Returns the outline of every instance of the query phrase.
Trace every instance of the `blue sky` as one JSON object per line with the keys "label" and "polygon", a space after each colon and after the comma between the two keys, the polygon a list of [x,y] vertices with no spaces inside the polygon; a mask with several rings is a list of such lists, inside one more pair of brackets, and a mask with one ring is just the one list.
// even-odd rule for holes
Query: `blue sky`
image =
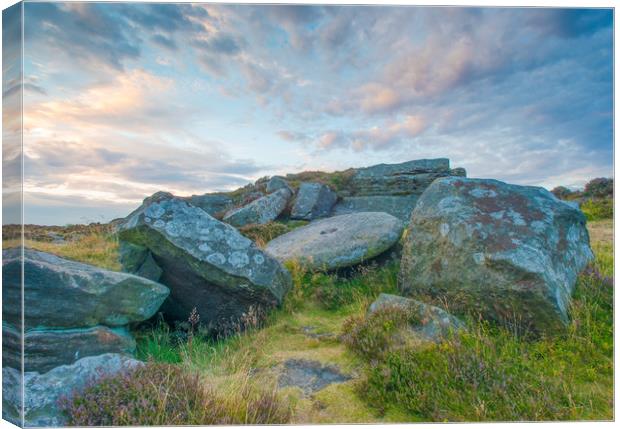
{"label": "blue sky", "polygon": [[58,224],[106,220],[126,214],[146,196],[160,189],[183,195],[233,189],[263,176],[314,169],[329,170],[431,157],[449,157],[454,167],[466,167],[469,177],[490,177],[518,184],[582,186],[589,178],[612,175],[612,45],[613,19],[612,10],[518,8],[442,8],[363,6],[250,6],[191,4],[83,3],[25,3],[25,65],[24,122],[26,222]]}

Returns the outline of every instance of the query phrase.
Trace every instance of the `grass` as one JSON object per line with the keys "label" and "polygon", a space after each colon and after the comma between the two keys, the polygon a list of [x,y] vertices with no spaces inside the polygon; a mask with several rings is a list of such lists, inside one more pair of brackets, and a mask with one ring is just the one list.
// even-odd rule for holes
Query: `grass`
{"label": "grass", "polygon": [[[185,374],[198,374],[210,396],[228,407],[224,413],[235,421],[259,421],[239,414],[239,408],[229,408],[235,400],[247,408],[245,397],[259,397],[259,392],[273,393],[273,383],[286,360],[298,357],[336,365],[353,380],[332,385],[309,397],[293,386],[280,390],[276,400],[288,413],[285,421],[292,423],[334,423],[511,420],[608,420],[613,418],[613,224],[610,219],[587,223],[596,259],[589,270],[580,276],[571,312],[572,322],[565,334],[558,337],[526,340],[500,328],[475,320],[467,320],[469,331],[437,345],[419,349],[382,347],[386,353],[369,353],[341,340],[342,328],[364,319],[367,307],[382,292],[397,294],[398,262],[381,267],[366,266],[342,276],[326,273],[310,273],[294,263],[288,265],[295,283],[283,306],[270,314],[262,327],[245,331],[217,341],[199,332],[172,331],[164,322],[135,331],[138,359],[182,369]],[[59,244],[29,240],[27,245],[77,260],[113,269],[119,269],[116,261],[117,245],[115,238],[106,232],[91,231]],[[375,345],[381,341],[382,330],[389,333],[390,319],[386,315],[379,330],[366,329]],[[274,226],[270,224],[255,237],[269,238]],[[147,399],[157,398],[157,392]]]}
{"label": "grass", "polygon": [[290,220],[288,221],[280,221],[270,222],[266,224],[251,224],[239,228],[239,232],[256,243],[259,247],[264,248],[267,243],[277,237],[307,224],[307,221],[300,221]]}
{"label": "grass", "polygon": [[598,198],[596,199],[589,199],[585,201],[580,205],[580,209],[584,212],[588,221],[596,221],[613,218],[613,198]]}

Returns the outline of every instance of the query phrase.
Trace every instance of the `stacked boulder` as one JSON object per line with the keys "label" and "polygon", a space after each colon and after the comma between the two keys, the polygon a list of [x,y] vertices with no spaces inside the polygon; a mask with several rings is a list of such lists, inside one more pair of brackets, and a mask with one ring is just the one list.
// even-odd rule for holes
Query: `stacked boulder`
{"label": "stacked boulder", "polygon": [[[135,352],[135,342],[128,330],[128,324],[142,321],[152,317],[170,292],[165,286],[131,274],[115,272],[68,260],[47,253],[26,249],[16,248],[3,250],[3,301],[8,304],[3,306],[3,378],[7,380],[20,375],[23,366],[25,378],[30,378],[51,372],[60,367],[71,368],[85,358],[96,358],[103,355],[119,356],[113,359],[132,361],[130,357]],[[48,415],[41,411],[39,402],[31,401],[33,393],[26,389],[25,398],[32,415]],[[22,299],[22,267],[23,271],[23,315],[20,303]],[[55,388],[47,385],[37,385],[37,389]],[[10,390],[3,382],[3,388],[10,398]],[[77,387],[68,382],[65,388]],[[57,384],[59,380],[49,379]],[[94,372],[90,376],[94,377],[98,374]]]}
{"label": "stacked boulder", "polygon": [[276,190],[272,193],[261,197],[242,207],[231,210],[225,214],[223,221],[236,227],[239,227],[251,224],[266,224],[276,219],[285,209],[292,195],[292,191],[285,187]]}
{"label": "stacked boulder", "polygon": [[418,199],[429,185],[437,178],[453,176],[465,177],[466,173],[463,168],[451,169],[449,159],[445,158],[415,160],[397,164],[381,164],[365,168],[354,169],[345,189],[339,192],[341,199],[334,207],[332,215],[372,211],[384,211],[404,221],[408,222]]}
{"label": "stacked boulder", "polygon": [[580,210],[554,197],[549,191],[538,187],[511,185],[495,180],[471,179],[453,177],[438,179],[431,184],[419,200],[414,211],[404,240],[399,287],[404,294],[436,298],[449,302],[456,311],[479,313],[484,317],[523,331],[553,334],[562,330],[569,321],[568,311],[578,274],[594,256],[590,248],[585,216]]}
{"label": "stacked boulder", "polygon": [[[243,323],[243,318],[253,310],[263,310],[280,304],[291,285],[290,275],[278,261],[261,250],[250,240],[242,235],[231,225],[219,221],[201,209],[181,199],[161,194],[158,198],[150,197],[119,226],[119,236],[122,246],[129,250],[121,255],[121,262],[126,270],[137,272],[144,270],[153,271],[153,266],[145,270],[142,260],[159,268],[159,281],[168,286],[172,292],[161,308],[167,320],[186,321],[195,308],[198,313],[201,322],[205,327],[217,330],[227,324]],[[276,192],[289,190],[281,189]]]}

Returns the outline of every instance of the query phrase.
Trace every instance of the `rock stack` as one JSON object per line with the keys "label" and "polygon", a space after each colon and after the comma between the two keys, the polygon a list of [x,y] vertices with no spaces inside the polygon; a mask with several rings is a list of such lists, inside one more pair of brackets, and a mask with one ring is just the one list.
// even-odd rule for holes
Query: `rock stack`
{"label": "rock stack", "polygon": [[[72,368],[85,358],[90,358],[90,362],[96,362],[98,357],[104,355],[117,356],[111,360],[132,362],[131,356],[135,350],[135,342],[128,330],[129,324],[149,319],[158,309],[170,292],[165,286],[131,274],[109,271],[89,265],[64,259],[57,256],[25,248],[22,259],[22,248],[12,248],[3,251],[3,299],[6,304],[3,309],[3,377],[6,381],[19,376],[23,364],[25,380],[36,377],[56,384],[69,391],[76,386],[68,380],[39,376],[61,368]],[[30,424],[45,425],[49,416],[41,408],[41,404],[33,400],[35,393],[25,390],[26,419]],[[21,306],[7,303],[20,303],[22,298],[22,267],[23,271],[23,337]],[[53,390],[55,386],[38,383],[32,388]],[[10,388],[3,382],[3,390],[11,397]],[[29,420],[28,413],[39,416],[36,421]],[[104,373],[109,369],[102,362],[101,369]],[[98,373],[92,372],[90,376],[95,377]]]}

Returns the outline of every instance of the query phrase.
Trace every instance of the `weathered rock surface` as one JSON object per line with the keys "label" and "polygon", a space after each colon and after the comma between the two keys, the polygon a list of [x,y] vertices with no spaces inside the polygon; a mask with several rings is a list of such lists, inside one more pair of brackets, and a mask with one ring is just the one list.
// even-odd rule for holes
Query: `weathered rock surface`
{"label": "weathered rock surface", "polygon": [[329,216],[334,205],[338,198],[337,194],[324,184],[304,182],[300,186],[293,206],[291,212],[291,218],[301,220],[312,220]]}
{"label": "weathered rock surface", "polygon": [[356,173],[351,180],[351,186],[357,196],[388,195],[420,195],[436,178],[456,175],[465,176],[465,170],[461,168],[450,170],[449,159],[445,158],[437,159],[427,159],[415,160],[397,164],[381,164],[365,168],[356,169]]}
{"label": "weathered rock surface", "polygon": [[[131,274],[110,271],[78,262],[67,260],[54,255],[29,249],[24,249],[24,275],[25,279],[24,294],[25,328],[48,327],[60,328],[87,327],[102,324],[110,326],[120,326],[150,318],[157,310],[170,292],[165,286]],[[21,248],[3,249],[3,296],[10,302],[20,302],[21,290]],[[4,321],[18,327],[21,322],[20,307],[5,307]]]}
{"label": "weathered rock surface", "polygon": [[443,310],[437,307],[412,299],[395,295],[387,294],[382,293],[369,307],[368,314],[372,314],[382,309],[388,309],[394,307],[400,308],[412,314],[409,325],[403,334],[409,337],[407,342],[438,342],[459,331],[465,329],[465,325],[462,321]]}
{"label": "weathered rock surface", "polygon": [[3,418],[20,426],[41,427],[66,425],[66,417],[61,413],[57,404],[60,398],[68,396],[83,389],[89,383],[103,375],[114,375],[121,371],[128,370],[142,364],[141,362],[119,354],[106,354],[93,357],[85,357],[70,365],[59,366],[45,373],[31,372],[25,372],[23,377],[24,403],[24,422],[21,421],[20,411],[22,402],[21,373],[16,369],[9,367],[3,367],[2,372],[3,389],[2,408]]}
{"label": "weathered rock surface", "polygon": [[181,198],[191,204],[202,209],[210,215],[214,216],[225,213],[233,207],[234,203],[232,197],[222,193],[211,193],[209,194],[197,195]]}
{"label": "weathered rock surface", "polygon": [[466,176],[466,171],[461,168],[451,169],[448,159],[444,158],[415,160],[397,164],[381,164],[365,168],[355,169],[345,189],[339,192],[340,199],[333,209],[332,215],[369,211],[384,211],[408,223],[412,212],[419,197],[430,184],[437,178],[452,176]]}
{"label": "weathered rock surface", "polygon": [[396,218],[386,213],[378,212],[364,212],[332,217],[326,219],[318,220],[276,238],[267,244],[265,251],[281,261],[296,260],[309,269],[314,270],[342,268],[358,264],[381,254],[390,248],[400,239],[403,229],[403,223]]}
{"label": "weathered rock surface", "polygon": [[568,322],[568,309],[578,274],[593,257],[583,213],[558,199],[543,188],[512,185],[494,180],[455,178],[440,178],[430,186],[418,201],[406,235],[401,266],[400,289],[406,294],[415,295],[419,293],[444,298],[461,311],[476,311],[488,318],[511,324],[517,323],[538,332],[555,332]]}
{"label": "weathered rock surface", "polygon": [[240,234],[235,228],[212,217],[202,210],[181,200],[164,198],[160,201],[152,201],[138,209],[119,229],[119,239],[148,249],[159,267],[163,270],[160,281],[171,288],[171,295],[162,308],[167,318],[186,321],[194,306],[198,312],[202,323],[214,325],[239,318],[251,307],[269,307],[280,303],[291,284],[290,275],[279,262],[256,247],[253,242]]}
{"label": "weathered rock surface", "polygon": [[280,375],[278,379],[278,386],[281,388],[293,386],[300,388],[306,396],[323,389],[332,384],[346,382],[352,378],[342,373],[336,365],[324,365],[320,362],[311,360],[301,359],[288,359],[284,364]]}
{"label": "weathered rock surface", "polygon": [[332,215],[337,216],[337,215],[361,212],[374,212],[378,211],[385,212],[392,215],[405,222],[409,222],[410,217],[418,198],[418,195],[398,196],[389,195],[385,196],[377,196],[344,197],[333,207]]}
{"label": "weathered rock surface", "polygon": [[[102,326],[97,326],[91,328],[77,329],[41,329],[26,331],[24,338],[24,366],[26,371],[46,372],[58,366],[72,364],[83,357],[92,356],[108,353],[133,354],[136,346],[135,341],[125,328],[110,328]],[[10,366],[17,369],[21,368],[21,333],[8,325],[3,324],[3,366]]]}
{"label": "weathered rock surface", "polygon": [[282,188],[270,194],[257,199],[242,207],[233,210],[229,212],[224,216],[223,221],[237,227],[253,224],[264,224],[275,220],[282,212],[285,209],[289,199],[292,195],[290,190],[286,188]]}
{"label": "weathered rock surface", "polygon": [[163,270],[156,263],[151,253],[147,248],[122,241],[119,245],[119,261],[123,267],[124,271],[158,282],[163,272]]}
{"label": "weathered rock surface", "polygon": [[287,189],[291,191],[292,194],[292,190],[289,185],[287,181],[282,177],[278,176],[274,176],[267,182],[266,187],[265,189],[268,194],[272,193],[280,189]]}

